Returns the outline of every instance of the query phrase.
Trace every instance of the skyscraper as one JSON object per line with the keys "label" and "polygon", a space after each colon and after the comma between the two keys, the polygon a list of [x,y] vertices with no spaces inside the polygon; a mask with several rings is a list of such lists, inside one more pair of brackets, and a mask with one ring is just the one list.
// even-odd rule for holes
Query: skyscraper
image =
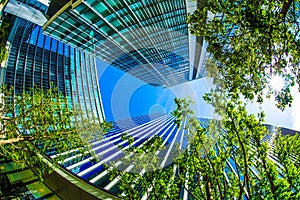
{"label": "skyscraper", "polygon": [[[191,134],[188,129],[178,129],[175,123],[175,117],[164,114],[153,114],[149,115],[140,116],[130,119],[125,119],[114,123],[114,128],[103,136],[102,140],[92,141],[93,149],[100,158],[98,162],[92,157],[83,157],[79,155],[72,154],[67,158],[63,164],[65,168],[71,171],[82,178],[99,187],[116,195],[122,194],[124,190],[120,187],[120,177],[111,178],[109,166],[114,166],[117,170],[145,175],[148,171],[143,168],[140,168],[136,162],[129,159],[129,163],[124,163],[123,159],[126,155],[128,158],[142,155],[135,154],[132,150],[129,154],[125,153],[129,146],[129,137],[123,137],[125,133],[134,139],[130,145],[140,148],[149,144],[153,138],[157,136],[161,137],[161,148],[154,152],[149,152],[151,157],[155,153],[159,158],[158,164],[156,169],[163,169],[169,166],[174,167],[174,171],[172,176],[176,177],[178,174],[174,161],[178,158],[176,153],[178,149],[182,151],[188,148],[190,141],[188,137]],[[224,174],[225,179],[230,185],[230,180],[234,179],[238,179],[239,170],[236,164],[235,155],[230,155],[225,163]],[[281,167],[277,159],[276,155],[272,153],[274,149],[273,141],[276,137],[277,133],[272,125],[265,125],[269,131],[265,135],[262,141],[267,141],[270,145],[271,149],[269,155],[269,160],[275,163],[280,171]],[[145,188],[141,190],[139,181],[130,183],[135,190],[138,191],[141,199],[152,199],[151,191],[145,192]],[[178,185],[179,189],[178,198],[187,200],[192,197],[182,185]],[[207,128],[211,121],[207,119],[198,119],[202,128]],[[249,164],[249,169],[255,176],[259,173],[255,167]],[[295,134],[294,131],[282,128],[282,135],[290,134]],[[49,156],[53,158],[57,156],[54,152],[49,152]],[[226,134],[225,130],[220,129],[222,134]],[[183,122],[184,127],[187,121]],[[114,165],[110,164],[114,161]],[[240,174],[241,177],[245,175]],[[143,155],[143,157],[148,155]]]}
{"label": "skyscraper", "polygon": [[187,13],[196,8],[196,3],[193,4],[190,0],[184,0],[172,1],[174,0],[162,1],[134,0],[130,1],[126,0],[116,1],[111,0],[105,1],[90,0],[84,1],[73,1],[65,0],[52,2],[47,13],[49,20],[43,27],[44,33],[75,47],[90,53],[128,73],[154,86],[163,86],[168,87],[201,77],[206,76],[206,71],[203,64],[206,52],[204,39],[191,36],[188,32]]}
{"label": "skyscraper", "polygon": [[[132,145],[140,148],[156,136],[160,136],[162,139],[162,145],[166,148],[163,148],[157,153],[161,160],[162,161],[160,165],[162,168],[173,163],[174,159],[174,152],[176,152],[177,145],[182,144],[178,147],[183,150],[187,148],[188,140],[187,135],[189,130],[183,129],[178,129],[176,124],[174,123],[175,117],[169,115],[156,113],[156,114],[147,115],[121,120],[114,123],[114,127],[111,131],[104,135],[103,139],[97,141],[93,141],[93,149],[100,158],[99,162],[93,160],[93,157],[84,158],[74,154],[65,160],[63,164],[66,168],[91,183],[116,195],[120,194],[123,192],[119,187],[119,179],[110,180],[109,170],[104,165],[109,165],[112,161],[117,162],[115,166],[120,170],[127,170],[135,173],[139,173],[142,171],[134,171],[134,166],[122,163],[119,159],[123,157],[125,150],[129,148],[128,139],[122,140],[122,135],[126,133],[134,138]],[[202,118],[201,120],[203,128],[208,126],[208,120]],[[55,152],[50,152],[49,156],[53,158],[56,157]],[[141,197],[145,194],[141,193]]]}
{"label": "skyscraper", "polygon": [[[3,68],[5,72],[4,81],[8,86],[13,86],[15,95],[23,91],[27,91],[31,88],[36,87],[49,89],[51,83],[58,88],[60,92],[67,97],[70,104],[73,108],[78,107],[85,113],[91,113],[101,121],[104,121],[104,112],[102,106],[95,61],[95,57],[72,47],[43,34],[40,26],[28,20],[18,17],[12,17],[12,28],[8,38],[8,42],[10,47],[9,54],[6,64]],[[42,12],[46,12],[47,6],[38,1],[33,0],[26,2],[26,5],[36,9]]]}
{"label": "skyscraper", "polygon": [[[74,154],[65,160],[63,164],[67,169],[93,184],[101,188],[109,191],[117,195],[123,193],[118,187],[118,180],[109,181],[109,170],[106,169],[104,165],[108,164],[112,161],[116,161],[124,155],[124,150],[128,148],[128,140],[122,140],[121,136],[126,133],[134,138],[134,141],[132,145],[141,147],[142,146],[156,136],[161,136],[163,140],[163,145],[166,146],[166,150],[161,151],[160,156],[164,161],[163,165],[166,166],[172,163],[172,152],[176,149],[175,144],[182,142],[182,148],[185,148],[187,144],[187,139],[185,135],[188,131],[183,129],[178,129],[174,123],[175,117],[168,115],[156,113],[156,114],[147,115],[121,120],[114,123],[114,128],[110,131],[99,141],[93,141],[93,149],[100,157],[100,161],[96,162],[92,157],[81,157],[78,155]],[[120,169],[125,166],[122,162],[118,162],[117,165]],[[56,157],[55,152],[49,152],[49,156],[53,158]]]}

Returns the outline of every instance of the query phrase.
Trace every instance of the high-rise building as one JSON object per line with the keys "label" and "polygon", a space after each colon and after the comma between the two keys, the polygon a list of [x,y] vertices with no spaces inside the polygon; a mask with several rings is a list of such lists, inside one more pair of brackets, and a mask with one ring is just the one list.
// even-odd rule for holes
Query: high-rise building
{"label": "high-rise building", "polygon": [[[98,162],[93,159],[93,157],[81,157],[75,154],[65,160],[63,164],[65,168],[71,171],[82,178],[99,187],[116,195],[121,194],[123,191],[119,188],[118,179],[110,180],[109,170],[104,166],[110,164],[113,160],[117,164],[113,166],[121,170],[125,170],[137,173],[141,171],[134,171],[133,165],[124,164],[120,159],[124,156],[124,152],[129,146],[128,140],[123,140],[121,136],[125,133],[134,138],[132,146],[141,147],[156,136],[160,136],[162,139],[162,144],[166,148],[162,148],[158,154],[161,160],[161,168],[172,164],[174,160],[174,153],[178,147],[177,145],[181,144],[178,148],[183,149],[187,148],[188,140],[187,135],[189,130],[183,129],[178,129],[176,124],[174,123],[175,117],[164,114],[157,113],[155,114],[147,115],[135,117],[118,121],[114,123],[114,128],[106,134],[104,135],[103,139],[97,141],[93,141],[93,149],[100,158]],[[205,119],[201,119],[202,125],[204,127],[208,126],[208,120]],[[55,152],[49,152],[49,156],[53,158],[56,157]]]}
{"label": "high-rise building", "polygon": [[[104,120],[104,113],[102,105],[96,69],[95,57],[80,50],[74,48],[57,40],[43,34],[41,26],[29,21],[30,17],[27,12],[27,20],[20,17],[12,16],[12,27],[8,38],[9,50],[9,55],[5,65],[2,68],[4,72],[4,82],[9,86],[13,86],[15,95],[24,91],[28,91],[30,88],[37,87],[45,89],[49,89],[51,84],[57,87],[60,92],[68,98],[69,105],[73,107],[79,108],[85,113],[91,114],[102,121]],[[47,5],[42,4],[40,1],[30,0],[22,4],[43,13],[47,10]]]}
{"label": "high-rise building", "polygon": [[[105,168],[105,164],[108,164],[112,161],[116,161],[124,155],[124,150],[128,148],[128,140],[122,140],[121,136],[126,133],[134,138],[132,145],[140,147],[155,136],[161,136],[163,140],[163,144],[168,148],[160,152],[160,156],[164,161],[163,165],[166,166],[172,163],[172,150],[175,150],[175,144],[180,142],[184,143],[181,148],[185,148],[187,144],[187,138],[183,136],[188,132],[184,129],[178,129],[174,123],[175,117],[168,115],[156,113],[158,114],[155,114],[140,116],[118,121],[114,123],[114,128],[106,134],[104,136],[100,141],[93,141],[93,149],[100,158],[98,162],[93,159],[93,157],[81,157],[75,154],[66,159],[63,164],[65,168],[93,184],[116,195],[122,193],[118,186],[118,179],[111,181],[109,177],[109,171]],[[55,152],[49,152],[49,156],[53,158],[56,157]],[[121,163],[123,162],[118,162],[117,166],[121,168],[125,166]]]}
{"label": "high-rise building", "polygon": [[88,52],[94,55],[116,67],[154,86],[161,86],[168,87],[201,77],[206,76],[206,71],[204,67],[204,63],[206,52],[206,44],[202,37],[195,37],[188,33],[187,13],[193,11],[196,7],[196,3],[189,0],[169,0],[165,1],[133,0],[122,0],[118,1],[110,0],[103,1],[93,0],[77,1],[63,0],[61,1],[52,1],[47,13],[49,19],[43,27],[44,33],[84,51]]}
{"label": "high-rise building", "polygon": [[[190,134],[188,129],[178,129],[175,123],[175,117],[167,114],[151,114],[118,121],[114,123],[114,128],[106,134],[99,140],[92,141],[93,149],[100,158],[98,162],[92,157],[83,157],[79,155],[73,154],[62,163],[64,167],[83,179],[100,188],[116,195],[120,195],[124,192],[120,187],[120,178],[111,179],[110,174],[110,170],[105,166],[112,166],[119,170],[142,175],[148,172],[144,168],[136,167],[137,163],[131,162],[124,163],[122,159],[125,155],[129,157],[139,156],[134,153],[124,154],[129,147],[129,137],[124,139],[124,133],[133,138],[131,145],[140,148],[148,145],[147,143],[156,136],[161,137],[162,141],[161,145],[164,147],[155,152],[158,157],[159,162],[157,166],[161,169],[168,166],[173,166],[176,155],[178,149],[182,151],[188,148],[189,141],[188,136]],[[236,175],[239,173],[232,154],[226,163],[226,168],[223,173],[228,181],[227,173],[232,172]],[[268,141],[272,149],[274,148],[273,143],[277,133],[273,125],[265,125],[269,131],[261,141]],[[140,199],[151,199],[151,192],[148,194],[140,188],[138,181],[132,184],[135,190],[140,191]],[[186,200],[192,198],[188,192],[180,185],[179,197]],[[201,128],[208,128],[210,120],[199,118]],[[287,134],[292,135],[295,131],[283,128],[282,131],[283,136]],[[268,158],[279,166],[275,154],[270,154]],[[49,156],[53,158],[57,156],[54,151],[49,153]],[[250,167],[250,171],[255,174],[258,173],[254,167]],[[174,176],[176,176],[176,165],[174,171]],[[223,129],[221,134],[227,134]],[[187,123],[183,122],[184,127]],[[110,164],[114,161],[114,165]]]}

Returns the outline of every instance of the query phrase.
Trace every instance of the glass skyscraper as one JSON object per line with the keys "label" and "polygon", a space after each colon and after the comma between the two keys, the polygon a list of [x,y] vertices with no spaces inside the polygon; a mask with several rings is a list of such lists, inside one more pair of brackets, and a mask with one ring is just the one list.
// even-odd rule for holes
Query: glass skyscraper
{"label": "glass skyscraper", "polygon": [[[96,69],[95,57],[82,51],[65,44],[42,33],[42,27],[28,20],[18,17],[13,17],[12,28],[8,40],[10,46],[8,59],[2,69],[5,71],[4,82],[9,86],[13,86],[15,95],[24,91],[28,91],[30,88],[37,87],[45,89],[49,89],[51,83],[58,88],[59,91],[68,98],[69,105],[73,107],[80,108],[84,113],[88,113],[102,121],[104,120],[104,112],[102,106],[97,74]],[[26,4],[42,12],[46,12],[47,6],[35,1],[28,1]],[[40,5],[38,8],[36,5]]]}
{"label": "glass skyscraper", "polygon": [[[143,168],[136,167],[134,162],[124,163],[122,159],[125,155],[129,157],[138,156],[133,153],[125,154],[129,147],[129,138],[122,139],[123,134],[126,133],[134,139],[131,145],[140,148],[147,144],[152,139],[157,136],[161,137],[162,141],[162,148],[156,152],[159,158],[159,166],[162,168],[173,165],[176,158],[176,153],[178,149],[182,151],[188,148],[189,140],[188,136],[190,135],[189,130],[184,128],[178,129],[174,122],[176,118],[174,116],[157,113],[155,114],[140,116],[122,120],[115,122],[113,129],[104,135],[102,139],[98,140],[92,141],[93,149],[100,158],[98,162],[92,157],[83,157],[72,153],[62,164],[64,167],[83,179],[110,193],[117,195],[121,195],[123,191],[119,186],[120,178],[110,178],[110,173],[109,166],[114,166],[117,170],[135,173],[142,175],[146,173]],[[267,141],[270,145],[271,151],[268,157],[271,162],[275,162],[278,167],[280,171],[280,163],[278,163],[276,155],[272,153],[274,148],[273,141],[278,133],[273,125],[265,125],[268,131],[261,141]],[[227,160],[226,165],[226,170],[224,167],[224,175],[228,181],[227,173],[232,172],[236,175],[240,173],[237,168],[234,159],[235,155],[231,155]],[[140,191],[140,199],[152,199],[151,192],[147,193],[139,188],[139,182],[132,183],[134,190]],[[178,199],[193,199],[186,189],[181,186],[178,195]],[[201,128],[208,128],[211,120],[199,118]],[[282,135],[290,135],[295,134],[295,131],[283,128]],[[257,174],[255,167],[249,167],[251,173]],[[56,157],[55,151],[48,154],[52,158]],[[220,134],[226,134],[226,132],[222,129]],[[176,165],[174,168],[174,176],[176,176]],[[182,125],[187,125],[187,121],[184,121]],[[111,161],[116,164],[110,165]]]}
{"label": "glass skyscraper", "polygon": [[75,47],[90,53],[128,73],[154,86],[163,86],[168,87],[201,77],[206,76],[206,71],[203,64],[205,55],[205,43],[202,38],[193,38],[188,32],[187,13],[191,8],[191,2],[184,0],[151,1],[147,0],[122,0],[118,1],[110,0],[102,1],[94,0],[74,1],[65,0],[52,2],[47,13],[49,19],[43,27],[44,33]]}
{"label": "glass skyscraper", "polygon": [[[134,141],[132,145],[141,147],[155,136],[161,136],[163,140],[163,145],[165,145],[167,149],[162,151],[159,156],[165,160],[163,164],[165,166],[173,162],[171,158],[172,152],[176,149],[175,144],[182,142],[181,149],[186,148],[187,142],[187,130],[183,129],[178,129],[175,123],[174,124],[175,117],[168,115],[157,113],[149,115],[145,115],[126,119],[115,122],[112,130],[105,134],[101,140],[93,141],[93,149],[100,158],[100,162],[96,162],[92,157],[81,157],[75,154],[73,154],[62,163],[64,167],[84,179],[95,185],[116,195],[122,193],[118,185],[118,180],[110,180],[109,170],[104,166],[112,161],[117,161],[124,156],[124,152],[128,147],[128,140],[122,140],[121,137],[123,133],[127,133],[133,137]],[[56,157],[55,150],[47,155],[53,158]],[[117,162],[117,166],[121,168],[125,166],[121,161]],[[120,145],[123,145],[122,149]]]}

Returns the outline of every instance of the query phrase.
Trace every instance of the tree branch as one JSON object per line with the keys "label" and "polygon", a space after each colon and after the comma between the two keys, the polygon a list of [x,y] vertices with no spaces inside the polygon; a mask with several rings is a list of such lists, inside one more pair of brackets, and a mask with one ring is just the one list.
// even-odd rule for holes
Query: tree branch
{"label": "tree branch", "polygon": [[231,113],[230,118],[232,121],[232,123],[234,130],[235,131],[239,142],[242,149],[243,154],[243,158],[245,174],[245,179],[247,191],[248,191],[249,199],[251,199],[250,191],[250,187],[248,171],[248,166],[246,152],[244,145],[240,138],[239,133],[234,122],[234,120],[232,116],[232,115]]}
{"label": "tree branch", "polygon": [[285,1],[281,10],[280,15],[282,15],[283,20],[286,16],[292,3],[295,1],[293,0],[288,0],[288,2]]}

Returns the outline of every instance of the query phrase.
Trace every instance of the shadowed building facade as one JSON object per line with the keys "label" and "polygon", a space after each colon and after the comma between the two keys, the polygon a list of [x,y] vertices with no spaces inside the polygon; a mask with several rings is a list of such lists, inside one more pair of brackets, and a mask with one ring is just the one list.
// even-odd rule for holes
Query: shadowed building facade
{"label": "shadowed building facade", "polygon": [[74,1],[65,0],[61,1],[55,1],[51,4],[47,13],[49,20],[43,27],[44,33],[75,47],[90,53],[118,68],[154,86],[161,86],[168,87],[206,76],[206,71],[203,66],[206,53],[206,45],[202,38],[197,38],[188,34],[187,13],[195,9],[195,4],[188,0],[169,1],[129,0],[122,0],[118,1],[110,0],[103,1],[93,0],[82,0]]}

